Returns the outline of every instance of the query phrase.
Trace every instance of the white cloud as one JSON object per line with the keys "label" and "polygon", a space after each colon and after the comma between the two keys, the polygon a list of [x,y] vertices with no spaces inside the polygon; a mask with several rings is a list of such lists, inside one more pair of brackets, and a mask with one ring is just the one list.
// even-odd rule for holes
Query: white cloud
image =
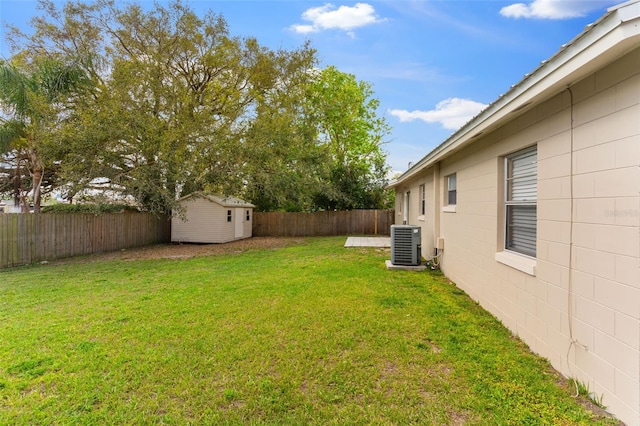
{"label": "white cloud", "polygon": [[291,28],[295,32],[304,34],[313,32],[318,31],[311,25],[295,24],[297,25],[292,25]]}
{"label": "white cloud", "polygon": [[366,3],[356,3],[353,7],[345,6],[341,6],[337,8],[332,4],[327,3],[323,6],[308,9],[302,15],[303,20],[310,22],[310,24],[295,24],[290,27],[293,31],[300,33],[307,33],[330,29],[337,29],[345,31],[352,35],[352,30],[368,25],[385,21],[385,19],[381,19],[376,16],[374,8],[370,5]]}
{"label": "white cloud", "polygon": [[581,17],[591,12],[615,3],[617,1],[607,0],[575,0],[571,1],[563,0],[535,0],[529,3],[517,3],[504,7],[500,10],[500,14],[506,17],[513,18],[563,19]]}
{"label": "white cloud", "polygon": [[454,98],[450,98],[437,103],[435,110],[425,111],[416,110],[412,111],[394,109],[388,111],[392,115],[398,117],[401,122],[408,122],[416,120],[422,120],[428,123],[440,123],[444,128],[449,129],[456,130],[466,123],[474,117],[488,105],[466,99]]}

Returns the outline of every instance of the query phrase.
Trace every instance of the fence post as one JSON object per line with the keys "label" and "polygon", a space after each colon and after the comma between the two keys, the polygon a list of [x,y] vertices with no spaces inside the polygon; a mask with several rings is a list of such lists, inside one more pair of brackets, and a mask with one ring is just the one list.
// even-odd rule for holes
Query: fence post
{"label": "fence post", "polygon": [[375,210],[374,215],[374,235],[378,235],[378,210]]}

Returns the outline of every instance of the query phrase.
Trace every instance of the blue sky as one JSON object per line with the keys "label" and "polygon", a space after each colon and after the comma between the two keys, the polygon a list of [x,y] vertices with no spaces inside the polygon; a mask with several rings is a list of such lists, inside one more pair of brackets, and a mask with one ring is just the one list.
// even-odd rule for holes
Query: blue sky
{"label": "blue sky", "polygon": [[[255,36],[260,43],[274,49],[295,49],[309,39],[324,66],[332,65],[370,83],[380,103],[379,115],[384,115],[393,129],[385,146],[392,171],[405,171],[409,162],[417,161],[488,104],[492,102],[583,30],[586,25],[595,21],[610,7],[620,1],[596,0],[527,0],[523,2],[496,0],[363,0],[359,2],[339,1],[251,0],[193,0],[185,2],[199,13],[211,10],[225,18],[233,36]],[[5,23],[28,29],[29,18],[39,13],[34,0],[0,0],[0,20],[2,24],[0,56],[7,59],[10,55],[4,39]],[[138,1],[151,7],[152,1]]]}

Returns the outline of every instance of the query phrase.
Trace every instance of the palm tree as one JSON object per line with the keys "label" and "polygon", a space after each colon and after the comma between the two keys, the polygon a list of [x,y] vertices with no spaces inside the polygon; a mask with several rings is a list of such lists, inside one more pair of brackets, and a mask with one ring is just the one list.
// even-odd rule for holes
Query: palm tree
{"label": "palm tree", "polygon": [[[45,146],[52,138],[64,117],[63,111],[66,104],[77,91],[87,80],[78,62],[66,62],[58,58],[42,57],[25,67],[20,67],[15,63],[0,60],[0,106],[3,112],[0,118],[0,154],[5,154],[14,150],[17,161],[15,168],[19,169],[21,162],[25,164],[31,179],[31,192],[35,213],[40,211],[42,181],[46,164],[52,164],[52,159],[45,154]],[[28,211],[27,197],[23,197],[24,211]]]}

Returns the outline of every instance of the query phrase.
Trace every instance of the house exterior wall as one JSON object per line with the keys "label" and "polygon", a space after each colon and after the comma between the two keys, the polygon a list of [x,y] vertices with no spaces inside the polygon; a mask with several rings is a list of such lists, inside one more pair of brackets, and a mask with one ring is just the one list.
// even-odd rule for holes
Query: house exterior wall
{"label": "house exterior wall", "polygon": [[[172,217],[171,242],[200,243],[223,243],[252,236],[252,208],[226,207],[201,197],[192,197],[181,200],[181,205],[185,207],[184,219],[177,217]],[[235,223],[239,216],[243,221],[243,233],[241,237],[236,236]],[[250,221],[246,221],[245,213],[247,209],[251,211]],[[231,211],[231,222],[227,221],[227,211]]]}
{"label": "house exterior wall", "polygon": [[[640,424],[640,70],[640,48],[582,80],[457,152],[430,166],[396,188],[397,223],[402,220],[404,192],[412,192],[408,224],[423,226],[423,253],[430,253],[437,237],[445,238],[441,266],[446,275],[526,342],[533,351],[549,359],[553,366],[565,375],[586,383],[620,419],[630,424]],[[535,259],[504,251],[504,157],[532,145],[537,145],[537,251]],[[418,214],[418,190],[423,183],[430,189],[433,201],[422,221]],[[446,175],[457,175],[457,204],[446,207]]]}
{"label": "house exterior wall", "polygon": [[[423,256],[433,256],[436,245],[436,239],[439,233],[437,228],[438,218],[434,217],[434,212],[438,201],[437,196],[438,190],[435,186],[439,184],[436,174],[435,168],[429,168],[418,176],[412,185],[407,186],[402,190],[396,190],[396,218],[395,223],[402,224],[417,225],[421,227],[422,250]],[[425,186],[425,214],[422,214],[421,207],[421,185]],[[408,191],[409,195],[409,207],[407,212],[406,199]],[[403,219],[408,216],[408,221]]]}
{"label": "house exterior wall", "polygon": [[[544,259],[560,272],[566,269],[565,263],[571,260],[571,289],[573,293],[574,337],[587,348],[577,345],[572,353],[571,367],[579,376],[590,375],[593,379],[595,392],[604,394],[606,404],[620,413],[625,413],[629,424],[640,424],[640,162],[640,48],[629,55],[577,84],[574,90],[574,115],[573,158],[570,164],[573,169],[573,208],[572,251],[558,237],[540,241],[547,252]],[[551,263],[554,256],[562,256],[563,261]],[[566,154],[558,154],[566,164]],[[559,202],[550,198],[549,203]]]}

